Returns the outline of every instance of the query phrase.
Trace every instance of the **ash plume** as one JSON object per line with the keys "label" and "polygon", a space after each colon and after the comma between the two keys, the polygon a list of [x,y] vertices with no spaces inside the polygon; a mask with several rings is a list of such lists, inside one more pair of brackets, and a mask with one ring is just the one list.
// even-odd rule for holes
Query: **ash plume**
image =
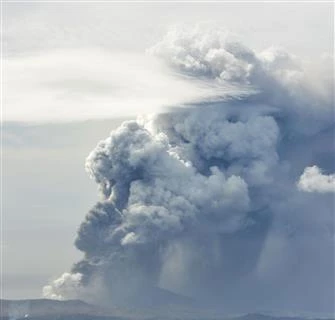
{"label": "ash plume", "polygon": [[203,305],[219,307],[228,312],[254,311],[263,307],[275,310],[304,310],[316,312],[331,312],[333,307],[334,253],[333,194],[314,192],[321,179],[309,179],[306,193],[298,189],[306,175],[305,167],[317,165],[328,172],[334,172],[334,152],[332,148],[334,129],[332,73],[311,74],[303,61],[281,49],[271,48],[259,53],[237,42],[231,42],[222,30],[195,27],[174,29],[148,52],[163,59],[176,73],[224,88],[231,87],[249,90],[247,95],[228,95],[164,113],[125,122],[107,138],[99,143],[86,160],[86,170],[99,186],[102,199],[89,212],[80,227],[75,244],[84,254],[84,258],[73,266],[71,273],[67,273],[44,288],[44,294],[52,299],[79,298],[101,303],[132,304],[147,296],[149,300],[163,290],[191,297]]}

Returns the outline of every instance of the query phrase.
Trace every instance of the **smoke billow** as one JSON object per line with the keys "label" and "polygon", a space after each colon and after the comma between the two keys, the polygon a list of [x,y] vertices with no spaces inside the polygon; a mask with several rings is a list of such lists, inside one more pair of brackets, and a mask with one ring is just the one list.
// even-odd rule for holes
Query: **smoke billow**
{"label": "smoke billow", "polygon": [[335,174],[326,175],[322,173],[318,167],[314,165],[315,166],[305,168],[305,169],[298,182],[298,186],[301,190],[309,192],[335,192]]}
{"label": "smoke billow", "polygon": [[272,48],[258,53],[237,42],[232,42],[221,30],[197,28],[191,29],[175,28],[148,52],[162,59],[176,72],[223,88],[234,87],[250,94],[226,96],[179,109],[173,112],[145,117],[125,122],[106,139],[100,142],[86,159],[86,168],[90,176],[98,183],[102,198],[89,212],[80,227],[75,244],[85,257],[68,273],[44,288],[45,296],[55,298],[79,298],[106,303],[125,304],[140,301],[146,296],[150,299],[163,289],[191,297],[205,305],[220,306],[227,311],[239,311],[260,309],[299,310],[331,312],[333,307],[333,256],[334,242],[333,219],[334,202],[332,193],[316,192],[333,190],[333,176],[327,178],[315,167],[304,170],[307,166],[317,165],[328,171],[334,171],[334,155],[332,149],[334,126],[332,90],[332,75],[328,73],[310,73],[310,66],[281,49]]}

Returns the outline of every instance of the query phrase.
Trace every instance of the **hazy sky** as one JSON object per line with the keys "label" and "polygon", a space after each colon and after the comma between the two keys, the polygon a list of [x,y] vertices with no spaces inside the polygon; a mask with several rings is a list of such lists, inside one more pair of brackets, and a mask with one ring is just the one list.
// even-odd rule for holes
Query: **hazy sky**
{"label": "hazy sky", "polygon": [[288,52],[310,59],[318,59],[322,54],[331,52],[333,47],[332,36],[332,3],[274,3],[270,4],[260,3],[184,3],[176,4],[160,3],[156,4],[150,3],[82,3],[14,4],[6,3],[4,14],[4,49],[5,55],[4,66],[5,90],[4,101],[6,105],[4,116],[7,121],[63,121],[125,116],[133,116],[139,113],[155,112],[161,110],[163,106],[170,106],[198,99],[202,96],[215,95],[210,88],[202,86],[194,81],[185,81],[151,58],[145,57],[145,51],[156,43],[173,24],[188,24],[209,23],[228,30],[232,37],[240,39],[244,44],[258,51],[262,50],[274,45],[286,48]]}
{"label": "hazy sky", "polygon": [[122,121],[120,120],[108,120],[95,122],[42,125],[4,124],[4,135],[3,162],[4,168],[3,183],[4,187],[3,200],[4,241],[3,245],[4,261],[4,292],[6,298],[16,298],[39,297],[41,293],[41,288],[50,277],[54,277],[72,264],[74,259],[80,256],[73,245],[77,228],[87,210],[94,204],[97,198],[97,187],[88,177],[84,169],[85,158],[101,137],[105,136]]}
{"label": "hazy sky", "polygon": [[[333,3],[274,3],[270,4],[258,3],[187,3],[161,4],[145,3],[133,4],[109,3],[4,3],[4,118],[4,200],[3,207],[5,232],[4,236],[5,298],[39,297],[42,284],[66,270],[79,255],[72,246],[78,224],[89,208],[97,200],[96,185],[90,181],[84,170],[84,161],[89,151],[121,121],[115,118],[134,117],[138,113],[155,112],[165,106],[180,104],[215,94],[215,90],[194,82],[187,82],[146,57],[145,50],[157,42],[171,25],[183,23],[190,24],[205,22],[227,28],[232,34],[254,49],[261,50],[273,45],[285,47],[290,52],[308,59],[318,59],[323,53],[331,53],[333,49]],[[91,121],[98,118],[115,120]]]}

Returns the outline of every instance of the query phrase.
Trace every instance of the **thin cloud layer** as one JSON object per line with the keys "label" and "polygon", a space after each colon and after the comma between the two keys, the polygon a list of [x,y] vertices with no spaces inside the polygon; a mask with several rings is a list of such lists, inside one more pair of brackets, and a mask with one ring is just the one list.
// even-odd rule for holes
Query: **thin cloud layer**
{"label": "thin cloud layer", "polygon": [[4,59],[4,72],[6,79],[4,101],[4,121],[34,122],[62,122],[123,117],[135,117],[140,113],[151,113],[162,112],[170,107],[207,99],[218,94],[217,89],[210,84],[194,80],[190,81],[184,77],[174,74],[153,57],[147,57],[143,54],[117,53],[101,49],[65,49],[12,57]]}
{"label": "thin cloud layer", "polygon": [[[310,81],[307,70],[286,52],[269,50],[259,54],[241,44],[229,44],[221,31],[192,29],[180,32],[175,30],[149,51],[164,59],[173,70],[192,79],[197,78],[218,88],[237,87],[239,94],[218,95],[216,99],[202,100],[178,111],[140,117],[135,121],[127,121],[97,145],[86,160],[86,170],[98,184],[102,199],[90,210],[78,231],[76,247],[84,253],[84,258],[73,266],[71,273],[81,277],[74,282],[74,290],[63,289],[58,279],[45,288],[45,297],[81,298],[101,303],[138,305],[144,296],[150,302],[162,289],[191,297],[201,305],[221,308],[225,312],[255,311],[265,306],[269,309],[322,312],[332,312],[334,296],[332,282],[328,279],[334,279],[333,258],[333,199],[330,195],[321,196],[297,191],[296,182],[306,164],[294,152],[298,141],[303,155],[335,125],[332,115],[332,90],[318,90],[327,87],[331,75]],[[325,146],[325,151],[312,159],[316,164],[333,154],[332,146]],[[317,81],[324,81],[316,87],[309,84]]]}

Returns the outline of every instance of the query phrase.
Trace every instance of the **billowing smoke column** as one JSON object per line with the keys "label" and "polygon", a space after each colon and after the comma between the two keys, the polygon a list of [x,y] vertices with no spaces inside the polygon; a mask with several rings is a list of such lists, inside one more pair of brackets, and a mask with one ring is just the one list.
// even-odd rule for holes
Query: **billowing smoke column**
{"label": "billowing smoke column", "polygon": [[[334,177],[327,179],[326,174],[334,170],[334,125],[331,68],[317,77],[315,71],[312,78],[301,61],[282,50],[272,48],[258,54],[239,43],[228,41],[223,31],[196,29],[174,29],[148,52],[163,59],[175,70],[183,74],[218,86],[239,88],[248,94],[215,98],[165,114],[161,114],[124,123],[105,140],[100,142],[87,158],[86,169],[99,185],[103,199],[92,208],[79,228],[75,246],[85,254],[83,260],[74,265],[72,271],[44,288],[44,295],[53,298],[80,298],[102,303],[129,304],[156,301],[172,292],[191,297],[202,305],[220,306],[226,311],[253,311],[257,309],[319,311],[332,312],[334,296],[333,289],[334,273],[333,257],[334,241],[333,219],[334,201]],[[306,182],[310,169],[303,169],[317,164],[325,171],[328,192],[318,192],[311,179]]]}

